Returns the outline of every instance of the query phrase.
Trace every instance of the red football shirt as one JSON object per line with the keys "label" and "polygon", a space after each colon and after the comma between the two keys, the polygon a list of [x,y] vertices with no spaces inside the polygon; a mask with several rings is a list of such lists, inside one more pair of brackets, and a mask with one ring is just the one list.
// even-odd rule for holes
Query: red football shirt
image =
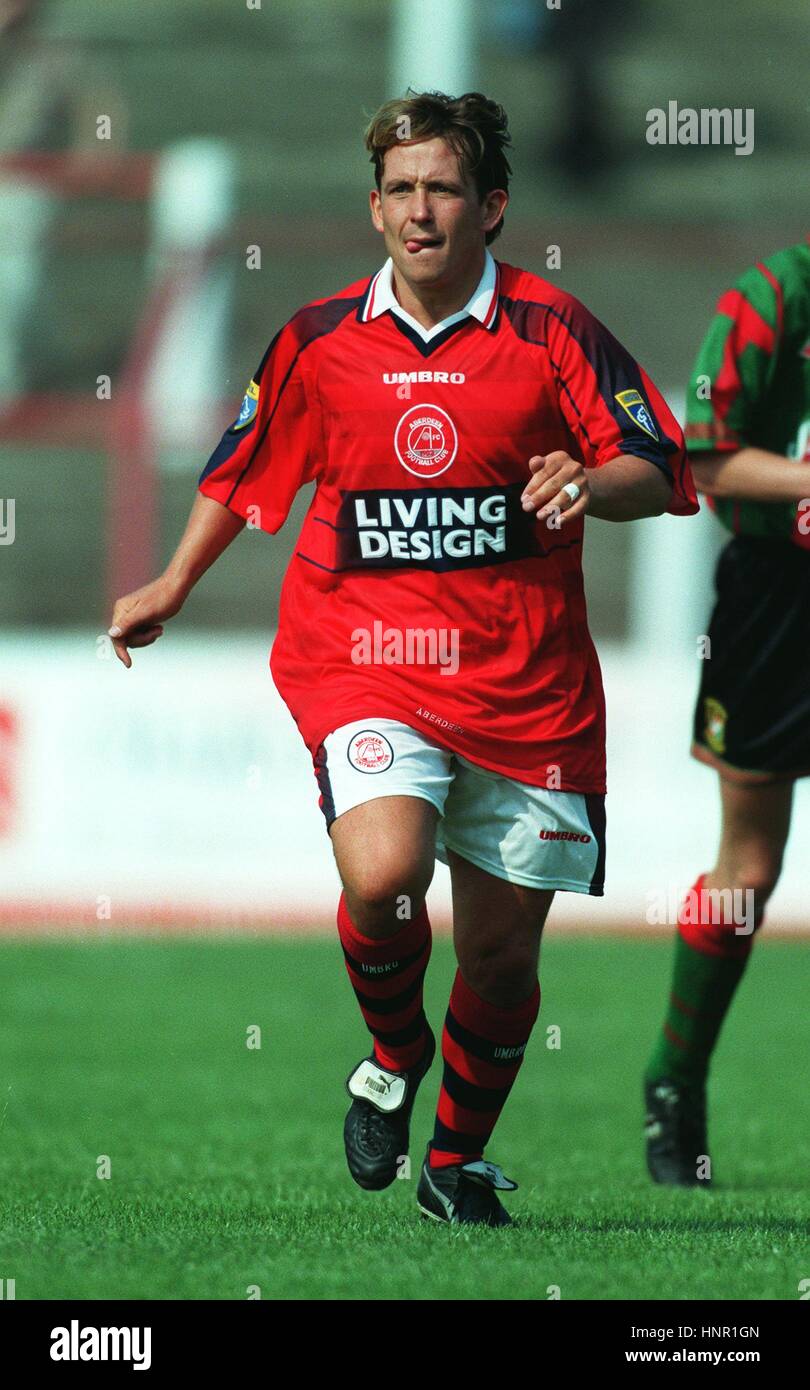
{"label": "red football shirt", "polygon": [[380,313],[390,267],[296,313],[270,344],[235,420],[200,476],[200,490],[271,534],[283,525],[298,487],[313,479],[317,486],[283,585],[272,675],[314,757],[327,733],[352,720],[385,716],[401,721],[478,765],[531,784],[590,794],[605,790],[605,719],[601,674],[587,623],[581,564],[583,521],[555,531],[520,508],[531,456],[563,449],[592,469],[624,453],[644,457],[673,483],[670,511],[688,516],[698,510],[680,429],[654,384],[612,335],[575,298],[533,274],[489,259],[473,312],[454,316],[429,339],[388,307]]}

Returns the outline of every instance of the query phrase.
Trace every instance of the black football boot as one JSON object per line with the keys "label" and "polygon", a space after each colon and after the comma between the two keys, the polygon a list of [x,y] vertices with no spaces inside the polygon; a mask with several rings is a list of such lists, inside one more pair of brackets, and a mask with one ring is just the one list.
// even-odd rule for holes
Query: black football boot
{"label": "black football boot", "polygon": [[[651,1177],[656,1183],[685,1187],[707,1187],[711,1185],[711,1164],[708,1151],[705,1086],[699,1083],[689,1086],[666,1079],[645,1083],[644,1093],[646,1109],[645,1130],[647,1167]],[[707,1176],[699,1176],[703,1169]]]}
{"label": "black football boot", "polygon": [[410,1118],[419,1084],[430,1068],[435,1054],[435,1037],[428,1027],[425,1051],[420,1062],[409,1071],[394,1073],[382,1068],[373,1055],[362,1060],[349,1076],[346,1085],[353,1102],[347,1114],[344,1127],[344,1139],[347,1162],[352,1177],[357,1184],[366,1190],[383,1190],[396,1179],[400,1161],[408,1154]]}
{"label": "black football boot", "polygon": [[417,1202],[422,1215],[433,1220],[454,1225],[466,1224],[499,1227],[513,1224],[511,1218],[496,1196],[496,1191],[512,1191],[517,1189],[517,1184],[506,1177],[498,1166],[482,1159],[459,1165],[431,1168],[429,1164],[429,1145],[417,1190]]}

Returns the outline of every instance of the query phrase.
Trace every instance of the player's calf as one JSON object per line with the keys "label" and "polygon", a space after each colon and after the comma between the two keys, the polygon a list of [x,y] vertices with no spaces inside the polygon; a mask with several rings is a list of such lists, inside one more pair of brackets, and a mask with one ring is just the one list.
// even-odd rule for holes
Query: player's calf
{"label": "player's calf", "polygon": [[345,886],[338,910],[338,928],[349,977],[365,1022],[374,1040],[372,1051],[353,1070],[346,1085],[352,1100],[344,1125],[344,1146],[352,1179],[366,1189],[380,1190],[395,1180],[400,1162],[408,1151],[410,1120],[417,1089],[433,1060],[435,1042],[423,1010],[423,981],[431,950],[431,929],[423,898],[433,873],[433,841],[436,813],[430,803],[407,797],[385,797],[357,806],[333,823],[332,836],[336,857]]}
{"label": "player's calf", "polygon": [[344,1124],[344,1141],[349,1169],[356,1183],[373,1190],[388,1186],[396,1177],[398,1161],[408,1153],[410,1115],[418,1086],[431,1064],[436,1046],[423,1009],[423,981],[431,950],[430,924],[425,907],[390,936],[375,940],[360,933],[351,919],[344,894],[339,905],[338,926],[348,974],[366,1024],[374,1039],[373,1051],[354,1068],[346,1084],[353,1101]]}
{"label": "player's calf", "polygon": [[778,878],[781,849],[769,854],[765,837],[761,837],[760,853],[744,853],[738,837],[730,834],[728,825],[716,870],[701,876],[688,892],[679,913],[671,991],[661,1032],[646,1068],[644,1085],[646,1162],[650,1176],[658,1183],[676,1186],[709,1186],[712,1178],[707,1138],[706,1085],[710,1062],[722,1026],[750,956],[756,929],[762,924],[765,904]]}

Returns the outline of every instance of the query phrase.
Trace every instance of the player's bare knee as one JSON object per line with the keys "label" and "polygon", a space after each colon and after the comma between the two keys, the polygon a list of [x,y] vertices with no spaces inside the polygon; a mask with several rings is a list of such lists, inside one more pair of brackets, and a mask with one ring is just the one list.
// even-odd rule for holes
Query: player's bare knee
{"label": "player's bare knee", "polygon": [[711,876],[712,886],[728,888],[753,894],[758,912],[763,911],[778,882],[782,864],[782,853],[757,848],[726,857]]}
{"label": "player's bare knee", "polygon": [[761,922],[767,902],[773,893],[779,876],[778,872],[771,874],[752,875],[749,881],[744,886],[748,893],[752,894],[755,908],[755,919],[758,926]]}
{"label": "player's bare knee", "polygon": [[508,1008],[516,1006],[529,996],[537,979],[537,963],[536,954],[532,949],[516,947],[513,943],[480,948],[466,953],[459,953],[462,974],[471,989],[488,1002],[498,1007]]}
{"label": "player's bare knee", "polygon": [[433,872],[433,864],[416,856],[410,864],[401,858],[396,861],[366,862],[356,865],[345,881],[345,888],[350,911],[360,930],[371,928],[369,935],[390,935],[415,917],[422,909]]}

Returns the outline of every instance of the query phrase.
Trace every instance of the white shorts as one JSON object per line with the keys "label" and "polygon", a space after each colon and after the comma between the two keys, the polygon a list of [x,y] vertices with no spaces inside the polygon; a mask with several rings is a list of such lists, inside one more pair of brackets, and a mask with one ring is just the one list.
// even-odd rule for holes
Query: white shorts
{"label": "white shorts", "polygon": [[550,890],[565,890],[601,896],[604,890],[605,840],[605,796],[552,790],[522,783],[476,765],[401,722],[385,718],[366,718],[343,726],[327,736],[313,761],[328,829],[336,818],[358,805],[377,798],[401,795],[419,797],[432,803],[439,813],[435,856],[446,864],[447,848],[496,877],[528,887]]}

